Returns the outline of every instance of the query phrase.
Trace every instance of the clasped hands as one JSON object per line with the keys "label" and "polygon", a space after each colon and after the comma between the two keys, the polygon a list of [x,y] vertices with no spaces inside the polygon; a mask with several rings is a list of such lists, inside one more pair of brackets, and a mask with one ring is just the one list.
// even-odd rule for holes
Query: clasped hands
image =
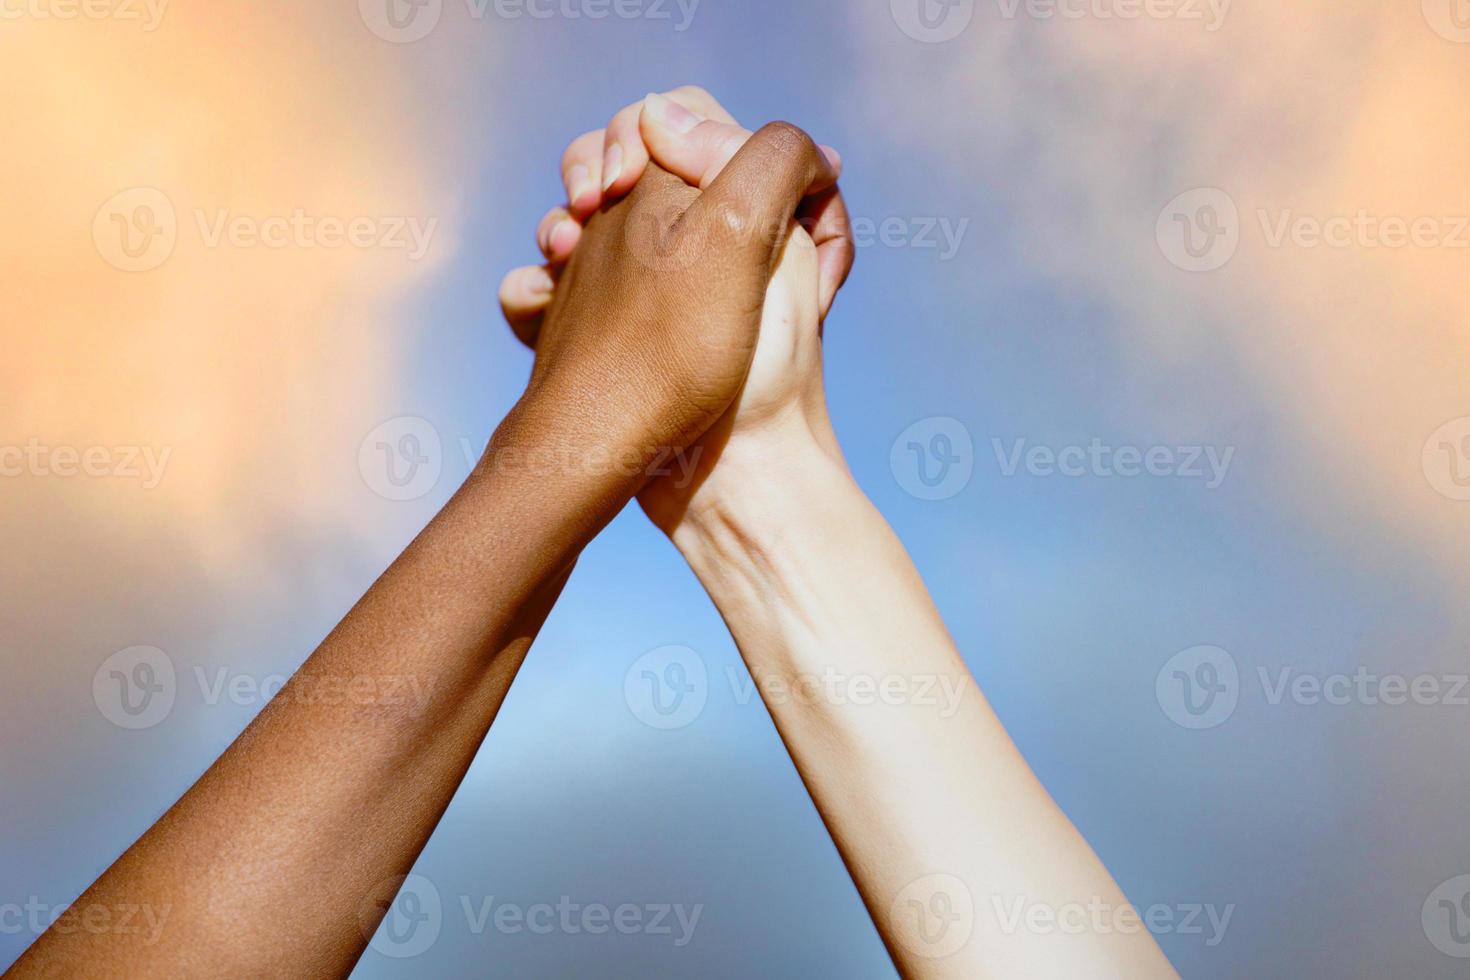
{"label": "clasped hands", "polygon": [[607,467],[601,493],[615,506],[634,492],[654,523],[672,536],[691,510],[702,513],[727,501],[758,462],[766,467],[796,451],[838,454],[822,395],[820,326],[854,261],[847,211],[837,186],[839,156],[790,124],[772,123],[752,135],[702,88],[685,87],[626,106],[606,126],[573,140],[560,162],[568,203],[547,213],[535,235],[546,264],[513,269],[500,286],[501,305],[514,333],[537,353],[523,404],[530,416],[562,433],[570,451],[595,451],[623,461],[636,455],[680,453],[680,466],[641,485],[648,467]]}

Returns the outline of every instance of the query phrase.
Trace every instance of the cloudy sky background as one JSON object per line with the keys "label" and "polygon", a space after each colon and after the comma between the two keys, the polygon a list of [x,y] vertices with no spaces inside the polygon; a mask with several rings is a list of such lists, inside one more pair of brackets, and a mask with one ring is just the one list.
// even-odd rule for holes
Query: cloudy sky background
{"label": "cloudy sky background", "polygon": [[[408,44],[366,0],[290,10],[206,3],[62,21],[34,3],[0,30],[3,186],[0,445],[74,446],[168,453],[159,478],[25,472],[0,478],[0,650],[8,680],[0,697],[0,905],[67,903],[192,782],[261,707],[258,700],[208,702],[195,677],[288,674],[454,489],[523,382],[530,360],[499,323],[494,291],[504,269],[532,259],[534,222],[560,197],[556,163],[565,142],[651,89],[702,83],[748,124],[787,117],[843,151],[854,214],[895,231],[869,242],[827,328],[829,387],[839,434],[859,479],[908,543],[976,676],[1039,774],[1139,906],[1233,908],[1225,935],[1164,933],[1159,942],[1185,976],[1455,974],[1420,913],[1439,884],[1467,872],[1465,704],[1273,703],[1265,675],[1450,677],[1465,670],[1463,592],[1470,583],[1470,448],[1467,269],[1469,43],[1453,4],[1184,4],[1129,18],[1127,2],[1049,7],[989,0],[942,10],[929,33],[906,2],[631,4],[642,16],[592,19],[572,0],[544,19],[445,0],[406,22],[429,33]],[[892,976],[892,968],[762,709],[725,680],[739,659],[718,617],[676,554],[633,509],[592,546],[532,655],[466,784],[417,867],[445,906],[438,939],[411,959],[368,952],[359,976]],[[691,938],[477,932],[461,904],[554,902],[703,906]],[[1115,447],[1207,447],[1231,460],[1217,487],[1204,477],[1007,474],[1015,445]],[[624,702],[623,676],[642,653],[672,643],[696,649],[712,678],[703,714],[676,732],[648,728]],[[176,705],[156,727],[124,731],[98,710],[91,681],[110,654],[139,644],[165,650],[179,673]],[[424,249],[210,241],[219,213],[251,221],[295,212],[431,229]],[[1171,657],[1203,644],[1225,649],[1237,670],[1234,711],[1203,731],[1176,725],[1154,682]],[[946,500],[921,500],[889,451],[901,433],[936,416],[957,419],[971,438],[973,477]],[[370,433],[405,416],[426,419],[439,442],[438,476],[415,500],[390,500],[360,452]],[[165,199],[176,217],[173,252],[146,271],[124,271],[104,204]],[[1189,272],[1176,217],[1205,222],[1204,202],[1232,229]],[[0,919],[0,966],[35,938]],[[1387,246],[1382,218],[1421,225],[1420,242]],[[1340,244],[1312,244],[1310,222],[1350,221]],[[956,248],[926,246],[935,223],[960,236]]]}

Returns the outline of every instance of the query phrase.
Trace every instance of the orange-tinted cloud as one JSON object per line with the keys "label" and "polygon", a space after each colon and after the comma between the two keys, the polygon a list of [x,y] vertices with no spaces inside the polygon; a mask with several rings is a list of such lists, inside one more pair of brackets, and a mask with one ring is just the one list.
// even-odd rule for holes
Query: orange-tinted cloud
{"label": "orange-tinted cloud", "polygon": [[[1018,249],[1039,272],[1068,288],[1105,299],[1138,346],[1139,375],[1163,370],[1192,379],[1154,393],[1173,402],[1145,407],[1153,418],[1198,418],[1198,399],[1260,399],[1282,413],[1284,446],[1258,448],[1254,465],[1269,466],[1305,518],[1349,540],[1364,524],[1410,538],[1448,567],[1470,574],[1470,503],[1451,500],[1434,487],[1470,473],[1470,455],[1433,445],[1425,462],[1426,441],[1444,422],[1470,414],[1470,301],[1463,287],[1470,249],[1470,110],[1456,94],[1470,89],[1470,46],[1439,13],[1452,1],[1381,5],[1306,3],[1230,5],[1218,30],[1181,18],[1102,19],[1092,10],[1146,8],[1100,0],[1064,5],[1089,12],[1077,18],[1027,16],[1024,0],[1013,19],[999,12],[1013,5],[978,4],[968,29],[941,47],[913,42],[882,17],[862,18],[875,100],[895,100],[876,115],[920,153],[939,156],[1007,202]],[[1221,268],[1187,272],[1171,262],[1155,231],[1168,201],[1196,187],[1222,190],[1238,214],[1239,246]],[[1259,390],[1221,392],[1211,379],[1221,348],[1242,365]],[[902,76],[932,96],[916,103],[884,80]]]}

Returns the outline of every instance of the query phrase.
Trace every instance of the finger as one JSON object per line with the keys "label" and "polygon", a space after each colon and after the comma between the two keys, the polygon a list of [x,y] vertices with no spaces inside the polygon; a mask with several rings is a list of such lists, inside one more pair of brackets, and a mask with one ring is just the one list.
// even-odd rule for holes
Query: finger
{"label": "finger", "polygon": [[604,130],[596,130],[581,135],[570,144],[562,156],[561,171],[571,214],[579,219],[586,219],[601,203],[601,176]]}
{"label": "finger", "polygon": [[[646,145],[652,158],[669,171],[701,188],[708,187],[752,135],[750,131],[732,122],[700,118],[672,99],[650,94],[645,100],[645,109],[639,118],[641,142]],[[822,146],[821,150],[840,175],[840,156],[833,148]]]}
{"label": "finger", "polygon": [[538,246],[549,263],[557,265],[565,262],[573,252],[582,234],[582,227],[564,207],[557,207],[550,210],[538,225],[536,236]]}
{"label": "finger", "polygon": [[525,266],[513,270],[504,277],[498,292],[503,313],[513,332],[526,345],[534,348],[543,315],[551,301],[555,286],[554,278],[549,270],[541,266]]}
{"label": "finger", "polygon": [[766,125],[746,141],[684,215],[693,233],[708,235],[737,254],[744,253],[752,271],[759,269],[763,260],[766,274],[785,243],[791,221],[804,197],[832,188],[838,178],[834,165],[804,131],[788,123],[778,122]]}
{"label": "finger", "polygon": [[[641,100],[619,111],[609,123],[606,132],[601,181],[604,199],[620,197],[631,189],[649,161],[649,154],[640,131],[639,120],[645,103]],[[711,94],[698,86],[682,86],[663,95],[701,118],[734,125],[735,120]]]}
{"label": "finger", "polygon": [[819,277],[819,307],[821,316],[824,320],[830,310],[836,295],[848,277],[855,259],[855,248],[848,210],[839,188],[833,187],[803,201],[798,210],[797,220],[810,234],[817,248]]}

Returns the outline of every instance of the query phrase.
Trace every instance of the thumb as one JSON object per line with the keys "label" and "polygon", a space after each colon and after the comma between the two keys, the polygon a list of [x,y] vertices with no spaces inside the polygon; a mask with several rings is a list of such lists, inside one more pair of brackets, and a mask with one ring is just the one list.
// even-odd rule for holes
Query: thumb
{"label": "thumb", "polygon": [[682,220],[696,231],[759,263],[763,258],[765,274],[785,243],[793,217],[804,197],[834,186],[838,176],[836,167],[804,131],[788,123],[769,123],[743,143],[706,185],[704,193],[691,205]]}
{"label": "thumb", "polygon": [[[664,168],[692,185],[705,189],[719,174],[751,137],[753,133],[731,120],[709,119],[668,97],[651,92],[645,99],[639,119],[640,134],[651,158]],[[820,146],[820,150],[840,173],[840,157],[832,147]]]}

